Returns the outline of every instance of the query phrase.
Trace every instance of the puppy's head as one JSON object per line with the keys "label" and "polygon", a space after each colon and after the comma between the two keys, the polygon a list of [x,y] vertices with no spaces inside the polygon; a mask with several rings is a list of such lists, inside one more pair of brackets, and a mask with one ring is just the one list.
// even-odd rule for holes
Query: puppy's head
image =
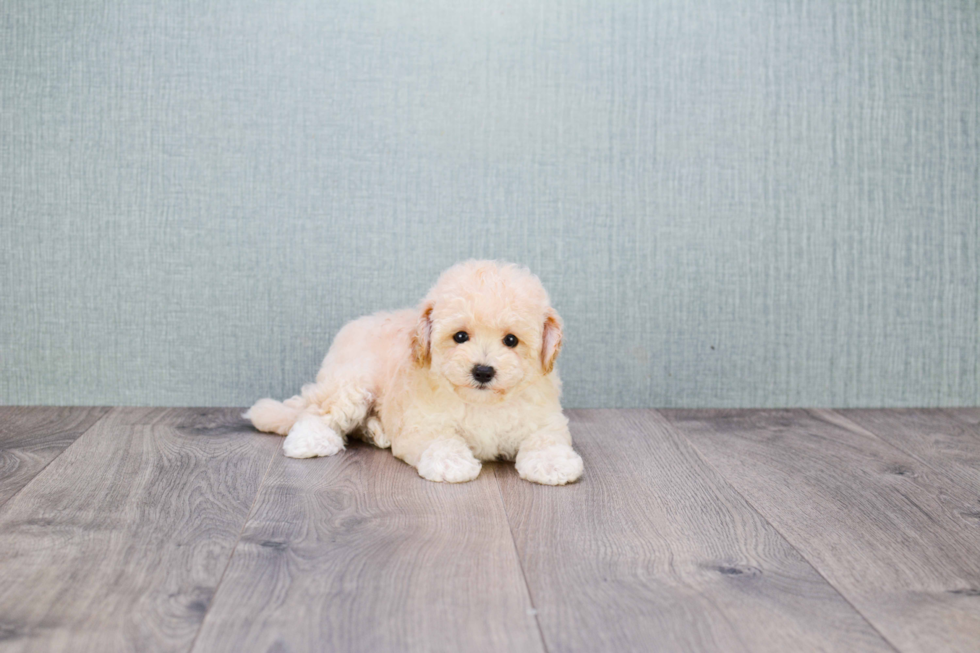
{"label": "puppy's head", "polygon": [[468,261],[457,265],[444,272],[421,305],[413,345],[416,363],[447,379],[461,398],[472,403],[491,403],[505,400],[511,391],[538,377],[551,373],[562,342],[562,323],[539,279],[524,267],[490,261]]}

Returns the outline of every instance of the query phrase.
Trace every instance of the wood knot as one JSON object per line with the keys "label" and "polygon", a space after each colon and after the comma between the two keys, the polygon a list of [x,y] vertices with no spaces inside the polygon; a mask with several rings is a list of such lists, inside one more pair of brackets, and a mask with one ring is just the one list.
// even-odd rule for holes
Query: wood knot
{"label": "wood knot", "polygon": [[756,577],[762,575],[761,569],[748,565],[716,565],[710,568],[725,576],[734,577]]}
{"label": "wood knot", "polygon": [[895,465],[890,465],[885,469],[885,473],[898,476],[908,476],[913,477],[917,474],[910,468],[900,464],[893,464]]}
{"label": "wood knot", "polygon": [[259,545],[264,548],[272,549],[278,551],[285,551],[288,547],[288,543],[284,542],[269,540],[259,542]]}
{"label": "wood knot", "polygon": [[948,590],[948,593],[960,596],[976,597],[980,597],[980,588],[967,588],[963,589]]}

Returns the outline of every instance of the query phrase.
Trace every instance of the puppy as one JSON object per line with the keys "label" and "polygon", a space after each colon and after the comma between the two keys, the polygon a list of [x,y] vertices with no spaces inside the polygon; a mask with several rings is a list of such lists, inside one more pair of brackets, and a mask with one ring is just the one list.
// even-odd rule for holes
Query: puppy
{"label": "puppy", "polygon": [[490,261],[466,261],[445,271],[418,308],[379,313],[350,322],[339,331],[314,382],[303,387],[302,393],[283,402],[261,398],[245,415],[258,430],[286,435],[283,447],[286,456],[297,458],[334,455],[344,449],[347,436],[358,437],[381,448],[391,447],[393,455],[416,468],[422,478],[440,482],[466,482],[478,477],[483,460],[514,459],[519,476],[531,482],[558,486],[578,480],[584,470],[581,457],[572,449],[570,433],[559,402],[560,382],[554,365],[562,343],[562,323],[539,279],[524,267]]}

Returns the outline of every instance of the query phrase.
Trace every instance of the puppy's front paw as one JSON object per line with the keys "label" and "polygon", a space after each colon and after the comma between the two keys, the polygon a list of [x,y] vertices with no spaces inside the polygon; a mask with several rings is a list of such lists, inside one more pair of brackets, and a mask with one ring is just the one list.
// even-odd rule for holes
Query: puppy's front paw
{"label": "puppy's front paw", "polygon": [[474,480],[479,475],[481,468],[481,463],[475,458],[470,450],[464,443],[457,440],[446,439],[434,441],[421,455],[417,469],[420,476],[430,481],[458,483]]}
{"label": "puppy's front paw", "polygon": [[344,442],[340,435],[324,423],[321,418],[311,416],[302,418],[296,422],[290,430],[283,444],[283,449],[285,456],[293,458],[306,458],[333,455],[344,449]]}
{"label": "puppy's front paw", "polygon": [[515,466],[521,478],[536,483],[548,485],[564,485],[578,480],[583,472],[583,460],[569,445],[553,445],[542,449],[520,452],[517,457]]}

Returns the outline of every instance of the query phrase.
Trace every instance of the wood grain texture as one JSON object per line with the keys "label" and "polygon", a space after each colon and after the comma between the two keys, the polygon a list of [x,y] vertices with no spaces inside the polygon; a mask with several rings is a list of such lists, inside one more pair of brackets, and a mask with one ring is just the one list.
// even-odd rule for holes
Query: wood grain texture
{"label": "wood grain texture", "polygon": [[976,651],[980,637],[980,535],[976,518],[977,496],[925,464],[864,430],[819,412],[785,411],[664,411],[674,426],[690,439],[700,453],[842,593],[892,643],[903,652]]}
{"label": "wood grain texture", "polygon": [[958,408],[943,409],[943,413],[961,421],[966,424],[975,427],[980,427],[980,407],[964,407]]}
{"label": "wood grain texture", "polygon": [[32,483],[0,509],[0,629],[3,651],[187,651],[197,631],[234,546],[279,439],[257,434],[232,409],[115,409],[46,468]]}
{"label": "wood grain texture", "polygon": [[12,497],[83,433],[109,411],[109,407],[29,407],[1,406],[0,411],[0,507]]}
{"label": "wood grain texture", "polygon": [[569,411],[574,439],[586,463],[586,474],[578,484],[563,488],[541,487],[521,481],[511,467],[498,468],[498,478],[527,580],[549,651],[743,651],[892,650],[885,641],[798,553],[676,435],[661,416],[651,411],[589,411]]}
{"label": "wood grain texture", "polygon": [[854,410],[820,411],[825,419],[831,419],[835,413],[854,424],[856,429],[862,427],[931,468],[933,472],[975,494],[977,498],[975,509],[968,512],[980,528],[980,426],[970,424],[956,415],[967,416],[966,411],[961,410],[956,412],[943,409],[889,409],[885,410]]}
{"label": "wood grain texture", "polygon": [[429,483],[387,452],[354,443],[346,452],[325,459],[296,460],[277,455],[195,647],[194,651],[543,651],[541,641],[492,471],[486,467],[476,481],[458,485]]}

